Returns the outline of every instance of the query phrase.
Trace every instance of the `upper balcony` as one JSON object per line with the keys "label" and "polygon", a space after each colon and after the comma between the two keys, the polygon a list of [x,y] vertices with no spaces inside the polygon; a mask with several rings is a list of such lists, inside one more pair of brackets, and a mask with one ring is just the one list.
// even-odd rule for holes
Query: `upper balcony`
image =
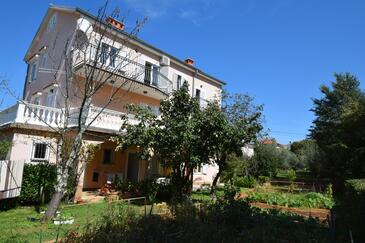
{"label": "upper balcony", "polygon": [[78,75],[83,76],[93,68],[97,68],[99,72],[106,74],[99,75],[100,81],[104,81],[104,78],[108,78],[110,84],[118,87],[123,83],[130,82],[130,85],[124,85],[122,88],[128,89],[129,91],[141,94],[145,96],[149,96],[153,98],[160,99],[166,98],[172,91],[173,87],[173,82],[167,77],[161,73],[159,67],[148,63],[144,65],[131,59],[126,53],[122,52],[118,49],[104,43],[99,46],[89,43],[86,48],[73,50],[73,61],[75,70]]}

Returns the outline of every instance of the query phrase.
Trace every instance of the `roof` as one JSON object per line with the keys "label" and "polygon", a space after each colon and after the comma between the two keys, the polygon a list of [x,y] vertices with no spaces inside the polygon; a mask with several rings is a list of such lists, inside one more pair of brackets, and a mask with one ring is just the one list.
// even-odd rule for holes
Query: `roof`
{"label": "roof", "polygon": [[[116,28],[112,26],[109,25],[107,26],[113,28],[113,30],[125,36],[127,36],[140,44],[157,52],[161,54],[162,55],[166,56],[178,63],[187,69],[191,69],[190,70],[217,82],[223,85],[227,84],[223,81],[214,77],[195,67],[191,65],[186,63],[178,58],[150,44],[149,44],[142,40],[134,36],[132,37],[125,31]],[[78,8],[53,5],[51,4],[47,12],[42,21],[42,23],[39,27],[35,36],[33,39],[31,44],[27,52],[28,54],[28,52],[40,30],[42,25],[45,24],[44,21],[49,13],[50,8],[51,9],[72,12],[78,12],[78,13],[87,17],[95,21],[98,21],[97,17],[85,10]],[[103,24],[108,25],[104,21]]]}

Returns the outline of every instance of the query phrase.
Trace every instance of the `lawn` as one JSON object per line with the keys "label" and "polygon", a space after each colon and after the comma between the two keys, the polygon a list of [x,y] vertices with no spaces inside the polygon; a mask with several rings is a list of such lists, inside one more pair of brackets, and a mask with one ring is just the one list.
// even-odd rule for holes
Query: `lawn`
{"label": "lawn", "polygon": [[[84,205],[63,205],[59,211],[72,215],[75,219],[74,225],[67,225],[57,226],[52,223],[42,224],[39,222],[32,222],[27,219],[29,217],[40,217],[33,207],[26,207],[9,210],[4,212],[0,212],[0,242],[41,242],[51,240],[55,240],[59,235],[59,238],[63,237],[68,230],[72,229],[81,232],[85,229],[85,226],[95,221],[110,204],[106,202],[99,202],[101,203],[96,203]],[[135,208],[142,213],[144,213],[144,207],[133,205],[129,206]],[[119,202],[115,202],[114,205]]]}

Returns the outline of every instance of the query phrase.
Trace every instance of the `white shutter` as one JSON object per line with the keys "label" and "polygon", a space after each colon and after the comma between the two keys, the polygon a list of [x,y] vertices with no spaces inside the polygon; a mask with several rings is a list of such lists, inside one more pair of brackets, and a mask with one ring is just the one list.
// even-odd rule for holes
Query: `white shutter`
{"label": "white shutter", "polygon": [[175,72],[173,75],[173,81],[172,79],[173,83],[173,89],[176,90],[177,90],[177,78],[178,76]]}
{"label": "white shutter", "polygon": [[200,94],[201,101],[200,99],[201,108],[202,106],[204,109],[207,105],[206,97],[206,93],[205,90],[201,89]]}

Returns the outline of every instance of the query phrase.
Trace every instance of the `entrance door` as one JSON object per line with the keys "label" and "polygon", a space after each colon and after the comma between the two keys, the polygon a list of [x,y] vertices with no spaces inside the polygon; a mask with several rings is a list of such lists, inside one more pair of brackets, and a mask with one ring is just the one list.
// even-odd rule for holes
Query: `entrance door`
{"label": "entrance door", "polygon": [[127,179],[134,182],[138,181],[139,167],[139,159],[136,153],[129,153],[128,158],[128,164]]}

